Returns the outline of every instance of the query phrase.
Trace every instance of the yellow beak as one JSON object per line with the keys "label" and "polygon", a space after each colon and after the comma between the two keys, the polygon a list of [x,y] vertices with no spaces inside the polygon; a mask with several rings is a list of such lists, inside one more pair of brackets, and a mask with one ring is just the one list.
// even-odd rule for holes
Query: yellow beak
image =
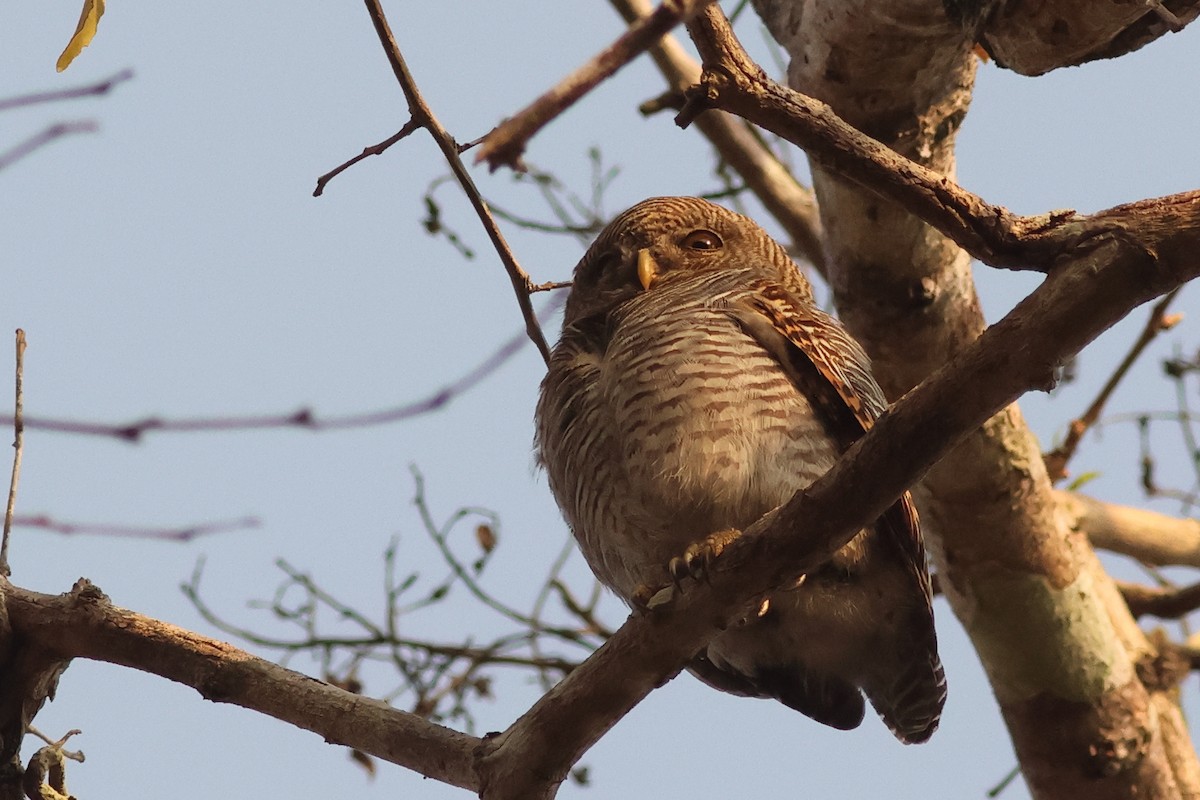
{"label": "yellow beak", "polygon": [[651,255],[649,249],[642,249],[638,251],[637,268],[637,273],[639,281],[644,289],[648,290],[658,273],[658,266]]}

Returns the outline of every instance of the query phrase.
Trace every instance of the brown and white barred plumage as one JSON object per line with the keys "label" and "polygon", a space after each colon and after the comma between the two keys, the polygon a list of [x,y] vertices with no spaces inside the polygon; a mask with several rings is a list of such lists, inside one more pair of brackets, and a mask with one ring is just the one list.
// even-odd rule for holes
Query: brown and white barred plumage
{"label": "brown and white barred plumage", "polygon": [[[887,406],[864,353],[837,321],[815,308],[810,287],[781,246],[749,219],[697,198],[653,198],[628,209],[608,225],[577,266],[561,335],[543,384],[537,411],[537,446],[554,494],[595,574],[629,603],[637,589],[667,584],[669,562],[712,532],[744,528],[823,474]],[[937,726],[945,695],[945,679],[937,653],[921,534],[911,500],[906,494],[871,528],[862,532],[796,588],[774,594],[764,615],[717,635],[689,668],[707,684],[737,694],[775,698],[821,722],[842,729],[857,727],[864,714],[862,690],[897,737],[907,743],[927,740]],[[647,289],[638,278],[639,251],[658,269]]]}

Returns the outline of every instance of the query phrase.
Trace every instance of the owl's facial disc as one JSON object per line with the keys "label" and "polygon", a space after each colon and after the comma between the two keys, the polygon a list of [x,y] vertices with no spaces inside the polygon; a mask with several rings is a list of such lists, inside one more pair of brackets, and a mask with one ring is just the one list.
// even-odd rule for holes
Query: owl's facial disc
{"label": "owl's facial disc", "polygon": [[637,274],[639,282],[644,289],[648,290],[657,276],[660,270],[658,265],[651,254],[649,249],[639,249],[637,256]]}

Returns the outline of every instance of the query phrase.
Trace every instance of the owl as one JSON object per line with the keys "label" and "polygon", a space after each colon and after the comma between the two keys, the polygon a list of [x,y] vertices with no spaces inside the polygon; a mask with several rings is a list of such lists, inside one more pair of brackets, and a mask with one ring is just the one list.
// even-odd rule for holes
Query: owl
{"label": "owl", "polygon": [[[839,322],[816,307],[810,286],[782,247],[750,219],[699,198],[649,198],[619,215],[600,234],[575,269],[560,340],[553,351],[536,410],[536,449],[560,508],[596,577],[633,606],[649,587],[665,586],[724,532],[741,531],[821,476],[887,407],[866,355]],[[946,692],[932,618],[930,586],[919,523],[907,493],[875,523],[858,534],[825,564],[767,597],[757,613],[717,634],[687,667],[696,677],[722,692],[774,699],[834,729],[854,729],[864,719],[864,694],[889,728],[904,743],[924,742],[937,727]]]}

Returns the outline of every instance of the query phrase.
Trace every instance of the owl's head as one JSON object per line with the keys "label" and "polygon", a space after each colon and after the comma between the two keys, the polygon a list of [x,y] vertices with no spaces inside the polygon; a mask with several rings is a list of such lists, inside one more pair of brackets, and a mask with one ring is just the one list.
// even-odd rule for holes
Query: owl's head
{"label": "owl's head", "polygon": [[780,283],[802,298],[811,299],[811,287],[783,248],[751,219],[697,197],[661,197],[644,200],[614,218],[602,231],[576,267],[565,317],[566,325],[590,315],[607,312],[641,292],[648,291],[682,273],[738,269],[758,271],[766,278]]}

